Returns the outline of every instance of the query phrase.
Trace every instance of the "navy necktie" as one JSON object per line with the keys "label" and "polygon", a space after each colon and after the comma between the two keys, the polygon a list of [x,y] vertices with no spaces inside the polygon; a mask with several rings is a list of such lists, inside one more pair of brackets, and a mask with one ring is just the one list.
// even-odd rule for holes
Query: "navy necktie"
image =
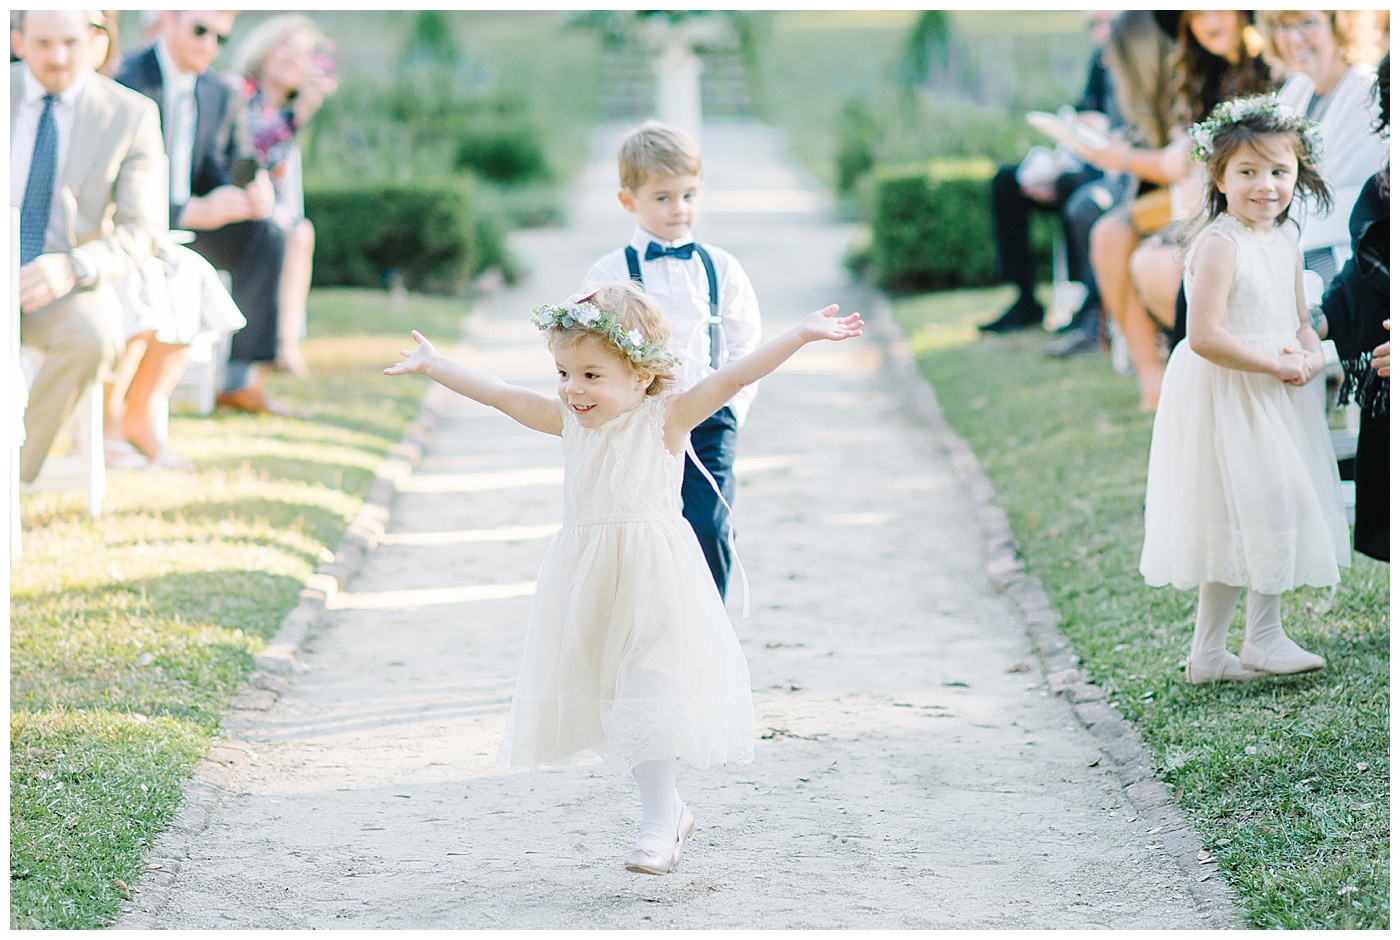
{"label": "navy necktie", "polygon": [[53,116],[53,109],[58,100],[58,95],[48,94],[44,96],[45,105],[38,123],[33,152],[21,208],[20,239],[20,260],[22,265],[29,263],[42,253],[51,208],[58,147],[56,123]]}
{"label": "navy necktie", "polygon": [[645,255],[645,260],[650,261],[663,257],[672,257],[682,260],[688,260],[692,257],[695,250],[695,242],[688,243],[672,248],[664,248],[658,243],[653,241],[648,244]]}

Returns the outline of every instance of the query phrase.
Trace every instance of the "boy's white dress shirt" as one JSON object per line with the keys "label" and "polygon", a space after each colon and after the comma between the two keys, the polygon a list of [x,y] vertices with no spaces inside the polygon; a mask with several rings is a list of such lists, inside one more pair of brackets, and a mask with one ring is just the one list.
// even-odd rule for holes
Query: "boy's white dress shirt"
{"label": "boy's white dress shirt", "polygon": [[[715,370],[710,366],[709,289],[705,268],[697,254],[688,260],[666,257],[645,261],[647,245],[653,241],[668,249],[695,241],[689,237],[667,242],[637,226],[629,244],[637,251],[645,290],[661,305],[676,336],[670,350],[683,360],[675,391],[684,391]],[[759,344],[761,329],[759,306],[751,282],[737,260],[725,250],[706,244],[715,266],[725,347],[718,359],[718,366],[750,354]],[[585,277],[585,284],[630,279],[624,249],[618,248],[596,262]],[[729,402],[741,426],[757,390],[757,383],[745,387]]]}

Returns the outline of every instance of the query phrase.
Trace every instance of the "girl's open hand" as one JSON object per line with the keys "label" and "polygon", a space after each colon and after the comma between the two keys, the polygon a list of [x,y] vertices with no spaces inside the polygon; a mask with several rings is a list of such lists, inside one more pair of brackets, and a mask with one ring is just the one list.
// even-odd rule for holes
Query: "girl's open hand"
{"label": "girl's open hand", "polygon": [[838,341],[861,336],[863,324],[859,312],[845,317],[836,317],[840,307],[834,304],[810,314],[802,320],[798,327],[800,335],[804,342],[824,340]]}
{"label": "girl's open hand", "polygon": [[415,350],[401,350],[401,354],[405,360],[383,370],[385,375],[425,374],[429,363],[436,354],[434,346],[416,330],[411,333],[412,338],[419,344]]}
{"label": "girl's open hand", "polygon": [[[1380,377],[1388,377],[1390,373],[1390,342],[1379,345],[1373,352],[1372,367]],[[1390,329],[1390,320],[1386,319],[1383,324],[1388,332]]]}

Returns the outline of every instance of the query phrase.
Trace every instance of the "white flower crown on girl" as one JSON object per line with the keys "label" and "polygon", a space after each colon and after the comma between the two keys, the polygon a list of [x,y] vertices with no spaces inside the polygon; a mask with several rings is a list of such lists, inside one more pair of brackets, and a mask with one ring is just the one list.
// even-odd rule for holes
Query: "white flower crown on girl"
{"label": "white flower crown on girl", "polygon": [[1325,151],[1321,125],[1297,114],[1290,106],[1281,102],[1273,94],[1250,97],[1232,99],[1218,104],[1207,120],[1192,125],[1187,132],[1196,144],[1192,156],[1200,163],[1208,162],[1215,149],[1214,136],[1225,126],[1239,123],[1251,117],[1267,117],[1281,129],[1297,131],[1303,141],[1305,157],[1315,167]]}
{"label": "white flower crown on girl", "polygon": [[639,329],[623,330],[614,313],[606,312],[591,302],[564,305],[540,305],[531,309],[530,321],[541,331],[579,327],[595,332],[615,344],[626,357],[634,363],[650,365],[659,368],[673,368],[681,361],[663,348],[649,342]]}

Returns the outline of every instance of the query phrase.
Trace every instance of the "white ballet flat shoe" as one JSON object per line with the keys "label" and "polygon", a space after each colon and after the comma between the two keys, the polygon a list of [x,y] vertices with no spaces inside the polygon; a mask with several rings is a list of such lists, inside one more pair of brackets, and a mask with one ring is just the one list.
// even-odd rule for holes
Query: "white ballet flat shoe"
{"label": "white ballet flat shoe", "polygon": [[697,830],[696,820],[688,807],[683,803],[677,826],[677,837],[669,853],[659,852],[635,845],[624,858],[624,866],[627,871],[660,876],[668,873],[676,868],[681,860],[685,843]]}
{"label": "white ballet flat shoe", "polygon": [[1186,665],[1185,677],[1188,684],[1203,684],[1221,681],[1246,681],[1263,678],[1266,673],[1245,667],[1234,654],[1226,653],[1220,660],[1209,666],[1196,665],[1188,658]]}
{"label": "white ballet flat shoe", "polygon": [[1272,675],[1288,675],[1323,669],[1326,664],[1323,658],[1304,649],[1286,636],[1281,636],[1267,649],[1256,647],[1246,641],[1241,648],[1240,661],[1246,668],[1258,670]]}

